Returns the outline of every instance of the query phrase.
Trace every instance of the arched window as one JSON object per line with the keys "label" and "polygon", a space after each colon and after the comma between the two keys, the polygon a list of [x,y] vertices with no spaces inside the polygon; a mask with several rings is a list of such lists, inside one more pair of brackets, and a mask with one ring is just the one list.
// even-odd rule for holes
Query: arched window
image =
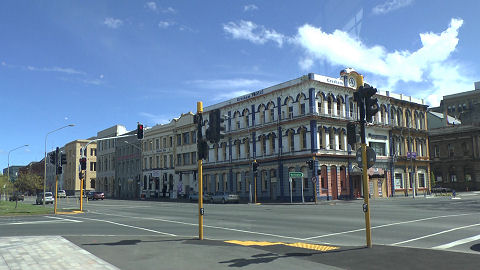
{"label": "arched window", "polygon": [[248,159],[250,156],[250,141],[248,137],[246,138],[245,138],[243,142],[244,142],[245,155],[245,159],[246,158]]}
{"label": "arched window", "polygon": [[259,118],[258,123],[260,124],[264,124],[266,120],[265,106],[262,104],[261,106],[260,104],[259,111]]}
{"label": "arched window", "polygon": [[290,153],[291,152],[295,151],[294,136],[294,132],[295,131],[291,130],[287,132],[288,140],[288,144]]}
{"label": "arched window", "polygon": [[336,115],[339,116],[343,116],[341,115],[342,109],[342,103],[340,98],[338,98],[337,101],[337,108]]}

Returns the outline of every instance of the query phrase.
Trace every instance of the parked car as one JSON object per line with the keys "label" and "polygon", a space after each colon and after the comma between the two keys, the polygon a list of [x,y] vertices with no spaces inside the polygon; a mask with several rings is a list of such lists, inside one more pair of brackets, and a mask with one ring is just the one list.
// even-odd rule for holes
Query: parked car
{"label": "parked car", "polygon": [[211,199],[212,203],[225,203],[230,202],[235,203],[239,203],[239,196],[240,195],[231,193],[225,192],[218,192],[214,194],[213,195]]}
{"label": "parked car", "polygon": [[66,192],[65,190],[58,190],[57,193],[57,197],[60,198],[65,198],[67,197]]}
{"label": "parked car", "polygon": [[[198,201],[199,196],[198,193],[190,193],[189,195],[189,199],[191,202]],[[203,193],[203,201],[204,203],[211,202],[211,199],[212,195],[207,193]]]}
{"label": "parked car", "polygon": [[436,185],[431,189],[432,193],[448,193],[453,191],[451,189],[447,187],[443,187],[439,185]]}
{"label": "parked car", "polygon": [[84,196],[85,197],[89,200],[93,200],[94,195],[94,191],[89,191],[85,193]]}
{"label": "parked car", "polygon": [[10,194],[9,201],[24,201],[24,194],[17,192],[15,193],[11,195]]}
{"label": "parked car", "polygon": [[[52,192],[45,192],[45,204],[49,204],[49,203],[53,204],[55,199]],[[36,204],[43,204],[43,192],[41,192],[37,194],[36,200]]]}
{"label": "parked car", "polygon": [[105,192],[94,192],[93,195],[93,199],[95,200],[99,200],[99,199],[103,200],[105,198],[104,193]]}

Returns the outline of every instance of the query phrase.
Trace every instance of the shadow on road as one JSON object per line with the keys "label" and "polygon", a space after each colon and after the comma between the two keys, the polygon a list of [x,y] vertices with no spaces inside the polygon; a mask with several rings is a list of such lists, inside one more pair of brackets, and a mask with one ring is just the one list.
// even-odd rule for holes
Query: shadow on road
{"label": "shadow on road", "polygon": [[102,245],[107,246],[119,246],[136,245],[140,243],[148,243],[175,242],[182,242],[189,239],[177,239],[159,240],[149,241],[149,240],[129,239],[125,240],[122,240],[115,242],[98,243],[94,243],[82,244],[84,246],[98,246]]}

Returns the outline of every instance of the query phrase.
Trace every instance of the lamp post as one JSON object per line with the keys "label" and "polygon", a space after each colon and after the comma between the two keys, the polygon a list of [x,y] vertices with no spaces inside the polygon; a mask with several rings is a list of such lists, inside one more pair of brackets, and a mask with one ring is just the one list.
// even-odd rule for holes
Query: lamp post
{"label": "lamp post", "polygon": [[[7,177],[8,181],[10,181],[9,170],[9,159],[10,153],[14,151],[24,147],[28,147],[29,145],[27,144],[25,145],[23,145],[13,149],[8,152],[7,163]],[[16,200],[17,202],[17,199]]]}
{"label": "lamp post", "polygon": [[45,143],[44,162],[44,175],[43,194],[43,205],[45,208],[45,200],[46,184],[47,162],[47,141],[48,135],[52,133],[68,127],[73,127],[74,125],[75,124],[70,124],[56,129],[47,133],[45,137]]}

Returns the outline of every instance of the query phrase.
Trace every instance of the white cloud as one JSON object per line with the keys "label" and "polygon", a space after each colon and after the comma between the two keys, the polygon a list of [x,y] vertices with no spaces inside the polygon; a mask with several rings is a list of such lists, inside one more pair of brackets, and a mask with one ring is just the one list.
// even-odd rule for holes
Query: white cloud
{"label": "white cloud", "polygon": [[140,112],[139,115],[148,119],[148,123],[152,125],[152,126],[158,124],[165,124],[170,122],[173,117],[169,117],[165,115],[158,115],[146,112]]}
{"label": "white cloud", "polygon": [[309,58],[310,57],[306,57],[301,59],[300,59],[298,63],[302,70],[310,70],[314,63],[313,59]]}
{"label": "white cloud", "polygon": [[270,30],[265,28],[264,26],[258,25],[250,21],[245,21],[241,20],[239,23],[231,22],[223,25],[224,31],[231,35],[235,39],[244,39],[256,44],[264,44],[268,41],[272,41],[277,43],[279,47],[282,47],[285,37],[283,34],[278,33],[274,30]]}
{"label": "white cloud", "polygon": [[65,73],[71,75],[78,74],[85,75],[87,74],[83,71],[76,70],[72,68],[54,67],[38,67],[27,65],[29,66],[8,66],[11,67],[17,67],[31,71],[51,72]]}
{"label": "white cloud", "polygon": [[157,6],[155,2],[147,2],[145,5],[146,7],[153,11],[157,11]]}
{"label": "white cloud", "polygon": [[123,21],[119,19],[111,18],[113,17],[107,17],[109,18],[105,18],[104,23],[105,25],[109,27],[109,28],[116,29],[123,25]]}
{"label": "white cloud", "polygon": [[257,6],[253,4],[248,4],[250,5],[246,5],[244,6],[244,10],[245,12],[248,11],[258,10],[258,7]]}
{"label": "white cloud", "polygon": [[241,96],[251,93],[252,91],[243,90],[239,90],[239,91],[226,92],[222,92],[215,96],[213,98],[214,101],[227,100]]}
{"label": "white cloud", "polygon": [[375,6],[372,10],[373,13],[377,15],[384,14],[386,14],[390,12],[407,6],[414,2],[412,1],[414,0],[388,0],[382,4]]}
{"label": "white cloud", "polygon": [[160,21],[158,25],[159,27],[160,28],[165,29],[175,24],[175,22],[165,21]]}

